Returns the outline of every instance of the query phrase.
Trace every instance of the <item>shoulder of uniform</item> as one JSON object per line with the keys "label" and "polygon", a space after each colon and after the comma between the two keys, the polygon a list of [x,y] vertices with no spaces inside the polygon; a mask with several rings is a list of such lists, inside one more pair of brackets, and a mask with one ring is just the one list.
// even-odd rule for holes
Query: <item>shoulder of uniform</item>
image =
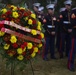
{"label": "shoulder of uniform", "polygon": [[62,11],[60,12],[66,12],[67,11],[66,8]]}
{"label": "shoulder of uniform", "polygon": [[76,10],[76,6],[75,8],[72,8],[72,10]]}

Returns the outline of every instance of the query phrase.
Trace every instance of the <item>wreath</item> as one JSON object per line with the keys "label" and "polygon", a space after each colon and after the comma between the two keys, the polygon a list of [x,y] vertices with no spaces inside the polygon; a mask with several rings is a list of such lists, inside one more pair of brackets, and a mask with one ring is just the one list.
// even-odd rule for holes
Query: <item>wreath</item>
{"label": "wreath", "polygon": [[14,62],[16,62],[16,64],[23,63],[20,65],[22,68],[22,64],[23,64],[23,68],[24,66],[28,60],[29,60],[35,57],[41,50],[43,45],[44,39],[44,33],[43,35],[44,31],[43,26],[40,21],[36,18],[36,16],[33,12],[28,9],[22,7],[18,7],[13,5],[10,5],[5,8],[2,8],[0,11],[0,53],[4,59],[5,58],[6,58],[7,64]]}

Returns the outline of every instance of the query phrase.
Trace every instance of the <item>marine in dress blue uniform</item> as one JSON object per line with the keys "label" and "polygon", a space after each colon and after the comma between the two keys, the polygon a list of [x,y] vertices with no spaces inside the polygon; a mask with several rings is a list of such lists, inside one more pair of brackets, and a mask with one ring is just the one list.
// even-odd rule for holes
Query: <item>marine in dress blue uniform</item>
{"label": "marine in dress blue uniform", "polygon": [[67,57],[70,49],[71,43],[71,35],[72,29],[71,24],[70,20],[71,22],[71,9],[72,1],[70,0],[68,0],[64,2],[65,6],[66,9],[60,13],[60,24],[61,22],[60,29],[61,33],[60,34],[61,39],[60,42],[60,49],[59,50],[60,58],[63,58],[63,53],[65,48],[65,54]]}
{"label": "marine in dress blue uniform", "polygon": [[38,17],[39,21],[43,24],[44,14],[44,7],[42,6],[41,5],[38,9],[38,13],[39,13]]}
{"label": "marine in dress blue uniform", "polygon": [[68,57],[68,69],[71,71],[75,71],[74,67],[74,63],[76,51],[76,8],[73,8],[72,11],[71,17],[72,29],[72,42],[70,51]]}
{"label": "marine in dress blue uniform", "polygon": [[44,33],[45,37],[45,47],[43,59],[46,60],[48,60],[47,55],[48,57],[48,50],[50,50],[50,56],[52,59],[56,59],[55,54],[55,36],[56,30],[55,32],[56,26],[56,17],[54,15],[54,4],[50,4],[46,6],[46,7],[48,11],[48,13],[45,17],[43,21],[44,23],[45,35]]}
{"label": "marine in dress blue uniform", "polygon": [[[60,22],[60,18],[58,16],[57,21],[57,26],[56,30],[57,28],[56,35],[56,45],[57,51],[59,51],[60,45],[60,38],[61,40],[60,35],[60,24],[61,26]],[[60,7],[59,13],[65,10],[65,7],[61,8]]]}
{"label": "marine in dress blue uniform", "polygon": [[35,13],[37,17],[39,15],[38,10],[41,4],[39,3],[34,3],[33,6],[34,13]]}

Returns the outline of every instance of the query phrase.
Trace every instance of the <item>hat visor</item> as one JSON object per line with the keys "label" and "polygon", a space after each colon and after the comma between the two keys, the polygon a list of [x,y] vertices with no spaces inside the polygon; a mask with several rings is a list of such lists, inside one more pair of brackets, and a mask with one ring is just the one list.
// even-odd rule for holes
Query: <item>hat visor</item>
{"label": "hat visor", "polygon": [[50,10],[54,10],[54,8],[47,8]]}
{"label": "hat visor", "polygon": [[67,4],[65,5],[71,6],[71,4]]}

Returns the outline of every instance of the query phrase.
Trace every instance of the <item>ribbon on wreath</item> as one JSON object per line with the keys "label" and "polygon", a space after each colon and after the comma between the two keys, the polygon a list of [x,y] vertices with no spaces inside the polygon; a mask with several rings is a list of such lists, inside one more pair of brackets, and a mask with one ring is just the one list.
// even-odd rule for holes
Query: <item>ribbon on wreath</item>
{"label": "ribbon on wreath", "polygon": [[1,31],[6,33],[11,34],[24,39],[30,41],[37,43],[41,43],[41,40],[28,36],[22,34],[9,29],[5,28],[1,28]]}
{"label": "ribbon on wreath", "polygon": [[[0,24],[5,24],[9,26],[11,26],[17,28],[26,32],[31,32],[31,29],[23,27],[13,22],[8,21],[4,20],[2,21],[0,21]],[[40,31],[37,31],[37,34],[40,34]]]}

